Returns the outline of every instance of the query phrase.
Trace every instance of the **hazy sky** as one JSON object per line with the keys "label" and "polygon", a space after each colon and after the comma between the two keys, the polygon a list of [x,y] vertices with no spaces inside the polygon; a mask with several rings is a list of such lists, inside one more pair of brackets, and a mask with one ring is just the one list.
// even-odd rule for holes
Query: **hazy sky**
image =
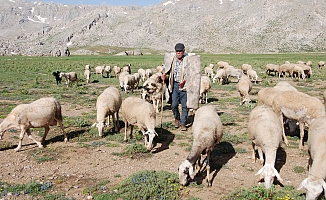
{"label": "hazy sky", "polygon": [[[57,3],[67,4],[74,5],[78,5],[82,4],[87,5],[113,5],[117,6],[126,5],[137,5],[142,6],[155,5],[163,1],[164,0],[36,0],[37,2],[42,1],[42,2]],[[29,0],[27,1],[31,2],[34,0]]]}

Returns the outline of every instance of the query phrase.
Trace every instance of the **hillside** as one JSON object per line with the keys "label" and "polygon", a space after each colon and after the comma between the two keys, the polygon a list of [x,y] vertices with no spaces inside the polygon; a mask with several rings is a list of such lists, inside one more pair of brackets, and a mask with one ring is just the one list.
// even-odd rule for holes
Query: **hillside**
{"label": "hillside", "polygon": [[[0,54],[5,55],[15,54],[30,55],[53,55],[60,49],[62,54],[67,47],[74,49],[86,49],[92,46],[119,47],[129,49],[151,49],[159,52],[170,51],[174,44],[181,41],[185,43],[188,51],[216,53],[267,53],[290,52],[325,52],[326,42],[325,28],[326,20],[326,1],[286,0],[201,0],[193,1],[181,0],[163,1],[157,5],[141,7],[137,6],[93,6],[87,5],[75,6],[61,4],[34,2],[26,2],[22,0],[2,0],[0,11]],[[114,53],[107,49],[106,53]]]}

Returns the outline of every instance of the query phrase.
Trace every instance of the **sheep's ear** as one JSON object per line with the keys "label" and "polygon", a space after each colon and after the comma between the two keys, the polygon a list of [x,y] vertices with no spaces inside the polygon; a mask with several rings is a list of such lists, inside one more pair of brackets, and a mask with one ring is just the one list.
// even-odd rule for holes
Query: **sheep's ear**
{"label": "sheep's ear", "polygon": [[189,168],[189,175],[191,179],[194,179],[195,175],[195,173],[193,169],[193,168],[192,164]]}
{"label": "sheep's ear", "polygon": [[308,178],[307,178],[302,181],[297,189],[298,190],[303,189],[301,188],[305,188],[305,185],[307,185]]}
{"label": "sheep's ear", "polygon": [[279,181],[283,181],[283,180],[280,176],[277,170],[273,167],[273,170],[275,175]]}
{"label": "sheep's ear", "polygon": [[256,176],[262,173],[265,167],[263,167],[254,175]]}

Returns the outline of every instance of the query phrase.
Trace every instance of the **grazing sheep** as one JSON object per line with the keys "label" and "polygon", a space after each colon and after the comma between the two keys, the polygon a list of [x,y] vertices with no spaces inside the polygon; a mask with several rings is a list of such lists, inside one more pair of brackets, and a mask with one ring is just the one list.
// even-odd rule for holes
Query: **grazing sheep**
{"label": "grazing sheep", "polygon": [[312,67],[312,61],[308,61],[306,64],[307,66]]}
{"label": "grazing sheep", "polygon": [[245,75],[242,71],[241,69],[236,69],[232,67],[229,67],[225,68],[225,70],[227,75],[227,79],[229,82],[231,76],[232,77],[236,77],[238,82],[239,80],[242,76],[246,76]]}
{"label": "grazing sheep", "polygon": [[219,116],[216,111],[214,106],[206,106],[201,107],[196,111],[192,128],[193,136],[193,141],[192,148],[186,160],[182,162],[178,169],[179,177],[179,181],[181,185],[186,185],[188,181],[188,178],[194,179],[195,175],[199,172],[202,165],[201,160],[201,154],[206,154],[206,158],[207,164],[206,163],[207,179],[206,179],[208,186],[212,185],[210,177],[210,161],[211,153],[216,144],[218,144],[222,138],[223,134],[223,126]]}
{"label": "grazing sheep", "polygon": [[139,84],[140,78],[140,77],[139,73],[134,73],[133,75],[135,79],[135,83],[134,88],[136,88],[137,89]]}
{"label": "grazing sheep", "polygon": [[252,83],[250,79],[246,76],[242,76],[237,84],[237,89],[240,95],[240,105],[244,104],[245,103],[249,103],[251,100],[249,94],[252,88]]}
{"label": "grazing sheep", "polygon": [[310,78],[310,77],[312,74],[312,70],[311,66],[303,64],[296,64],[296,66],[298,66],[302,68],[304,72],[305,77]]}
{"label": "grazing sheep", "polygon": [[[299,149],[303,149],[303,145],[304,127],[305,123],[309,127],[312,121],[318,117],[325,116],[325,107],[318,98],[310,96],[304,93],[296,91],[286,91],[281,93],[274,97],[273,102],[273,108],[275,112],[279,117],[282,124],[284,120],[283,116],[289,119],[295,120],[299,122],[300,134]],[[284,126],[283,129],[283,135],[284,141],[288,146],[288,141],[285,135]]]}
{"label": "grazing sheep", "polygon": [[110,78],[111,76],[111,70],[112,72],[111,66],[105,66],[105,69],[104,70],[107,75],[107,78]]}
{"label": "grazing sheep", "polygon": [[147,69],[146,68],[145,73],[147,79],[151,77],[153,73],[151,69]]}
{"label": "grazing sheep", "polygon": [[121,68],[117,66],[115,66],[113,67],[113,71],[114,73],[116,78],[118,78],[119,75],[121,71]]}
{"label": "grazing sheep", "polygon": [[139,74],[141,78],[141,79],[143,83],[146,79],[146,71],[142,68],[141,67],[138,71]]}
{"label": "grazing sheep", "polygon": [[325,66],[325,62],[323,61],[319,61],[318,63],[318,67],[321,68]]}
{"label": "grazing sheep", "polygon": [[87,65],[85,67],[84,75],[86,79],[86,82],[89,83],[90,81],[91,74],[90,67],[91,66]]}
{"label": "grazing sheep", "polygon": [[127,90],[131,90],[132,93],[133,91],[135,86],[136,80],[135,81],[135,76],[130,74],[126,74],[124,77],[123,85],[125,93],[127,93]]}
{"label": "grazing sheep", "polygon": [[[276,115],[271,107],[265,106],[256,106],[251,112],[249,116],[248,131],[249,136],[252,140],[252,148],[253,146],[252,157],[254,163],[256,160],[255,151],[257,146],[259,155],[260,163],[264,166],[255,174],[257,175],[261,174],[264,179],[264,186],[268,189],[272,186],[275,175],[278,180],[282,180],[279,174],[275,168],[275,163],[277,150],[280,145],[282,141],[282,124],[279,120],[278,116]],[[265,155],[265,164],[264,159],[263,152]]]}
{"label": "grazing sheep", "polygon": [[131,74],[131,64],[129,64],[127,65],[122,68],[122,72],[129,72],[127,73]]}
{"label": "grazing sheep", "polygon": [[96,66],[95,68],[95,72],[98,78],[99,73],[103,78],[103,75],[105,67],[103,66]]}
{"label": "grazing sheep", "polygon": [[302,79],[305,79],[306,75],[305,77],[305,73],[302,67],[299,66],[299,64],[295,64],[293,68],[291,69],[292,79],[294,75],[295,79],[297,76],[299,80],[301,76]]}
{"label": "grazing sheep", "polygon": [[229,65],[229,63],[224,61],[220,61],[218,62],[217,63],[217,67],[220,68],[224,68],[224,67]]}
{"label": "grazing sheep", "polygon": [[128,72],[121,72],[119,76],[119,85],[122,91],[123,89],[124,91],[124,78],[127,74],[128,76]]}
{"label": "grazing sheep", "polygon": [[140,98],[136,97],[128,97],[122,102],[121,109],[121,113],[123,117],[125,125],[125,132],[124,141],[127,141],[127,128],[129,124],[131,126],[130,133],[130,138],[132,138],[132,134],[133,126],[137,125],[144,135],[145,145],[148,150],[151,150],[153,147],[153,140],[155,136],[157,134],[155,130],[156,122],[156,113],[152,104]]}
{"label": "grazing sheep", "polygon": [[299,190],[303,188],[307,189],[306,196],[306,200],[314,200],[318,198],[323,191],[326,192],[326,181],[325,183],[326,173],[325,169],[326,163],[326,150],[325,146],[326,138],[326,118],[324,115],[323,117],[319,117],[312,122],[309,129],[308,148],[308,152],[310,156],[308,163],[309,165],[309,173],[308,177],[303,180],[297,189]]}
{"label": "grazing sheep", "polygon": [[219,83],[223,84],[227,82],[227,77],[225,69],[218,69],[214,77],[213,78],[213,83],[217,82],[216,81],[216,79]]}
{"label": "grazing sheep", "polygon": [[118,89],[114,87],[108,87],[101,93],[97,99],[96,105],[97,113],[97,121],[96,126],[98,129],[99,136],[102,137],[105,124],[105,120],[107,117],[107,123],[109,126],[110,120],[110,116],[112,116],[112,118],[114,129],[117,133],[119,126],[119,110],[121,106],[122,102],[122,98],[120,93]]}
{"label": "grazing sheep", "polygon": [[62,72],[58,71],[57,72],[53,72],[52,75],[55,76],[56,82],[57,85],[61,84],[62,78],[60,77],[60,73]]}
{"label": "grazing sheep", "polygon": [[252,69],[248,69],[247,71],[247,75],[250,79],[256,83],[257,83],[258,80],[258,76],[256,71]]}
{"label": "grazing sheep", "polygon": [[[208,102],[208,92],[210,91],[212,84],[210,78],[207,76],[201,76],[200,94],[200,99],[201,103],[203,103],[207,104]],[[204,101],[204,97],[205,95],[205,99]]]}
{"label": "grazing sheep", "polygon": [[209,75],[212,79],[214,76],[213,68],[209,67],[205,67],[204,72],[205,70],[205,75],[209,77]]}
{"label": "grazing sheep", "polygon": [[247,73],[248,70],[253,68],[252,67],[252,66],[248,64],[242,64],[241,69],[243,72],[243,73]]}
{"label": "grazing sheep", "polygon": [[280,78],[281,78],[281,74],[284,78],[285,80],[286,74],[287,72],[291,78],[292,76],[292,69],[294,68],[294,64],[288,63],[285,64],[283,64],[279,66],[279,71],[278,69],[279,77]]}
{"label": "grazing sheep", "polygon": [[266,74],[270,75],[271,72],[274,72],[274,76],[276,76],[276,72],[277,74],[279,70],[279,65],[273,64],[267,64],[265,68],[266,70]]}
{"label": "grazing sheep", "polygon": [[76,83],[76,87],[78,83],[77,83],[78,81],[77,73],[75,72],[71,72],[65,73],[61,72],[59,76],[60,78],[64,77],[66,80],[66,84],[68,88],[70,82],[76,82],[77,84]]}
{"label": "grazing sheep", "polygon": [[[18,146],[15,149],[16,153],[20,148],[21,150],[22,142],[25,133],[27,133],[28,137],[32,140],[37,144],[39,148],[43,148],[43,144],[51,126],[55,126],[59,123],[61,130],[64,135],[64,141],[66,142],[68,141],[63,125],[63,120],[60,103],[54,98],[51,97],[47,98],[42,98],[28,104],[21,104],[15,107],[2,122],[0,125],[0,139],[2,139],[4,132],[11,128],[21,129]],[[43,136],[41,142],[37,141],[32,137],[31,133],[30,128],[46,128]]]}
{"label": "grazing sheep", "polygon": [[164,73],[165,70],[164,65],[165,64],[158,66],[156,68],[156,72],[160,73]]}

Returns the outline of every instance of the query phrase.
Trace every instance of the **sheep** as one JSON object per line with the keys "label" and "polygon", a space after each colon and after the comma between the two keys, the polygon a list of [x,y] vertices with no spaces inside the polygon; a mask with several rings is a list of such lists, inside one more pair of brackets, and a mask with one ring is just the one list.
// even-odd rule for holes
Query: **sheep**
{"label": "sheep", "polygon": [[77,73],[75,72],[71,72],[65,73],[61,72],[59,75],[60,78],[64,77],[66,80],[66,84],[68,88],[70,82],[78,82],[78,81]]}
{"label": "sheep", "polygon": [[60,73],[62,72],[58,71],[57,72],[53,72],[52,75],[55,76],[56,82],[57,85],[61,84],[62,78],[60,77]]}
{"label": "sheep", "polygon": [[131,65],[132,64],[129,64],[127,65],[122,68],[123,73],[124,72],[129,72],[127,73],[131,74],[131,67],[130,69]]}
{"label": "sheep", "polygon": [[240,95],[240,105],[244,104],[245,103],[249,103],[251,100],[249,94],[252,88],[252,83],[250,79],[246,76],[242,76],[237,84],[237,89]]}
{"label": "sheep", "polygon": [[90,67],[91,66],[87,65],[85,67],[84,75],[86,79],[86,82],[89,83],[90,81],[91,74]]}
{"label": "sheep", "polygon": [[102,137],[105,124],[105,118],[107,118],[107,124],[111,123],[110,122],[110,116],[112,116],[112,118],[114,129],[117,133],[119,126],[119,110],[121,106],[122,102],[122,98],[120,93],[118,89],[114,87],[108,87],[98,96],[96,104],[97,114],[97,119],[96,126],[98,129],[99,136]]}
{"label": "sheep", "polygon": [[143,83],[144,82],[146,78],[146,72],[143,68],[139,68],[141,69],[138,69],[138,72],[141,78],[140,81],[141,79]]}
{"label": "sheep", "polygon": [[116,78],[118,78],[119,75],[121,71],[121,68],[117,66],[115,66],[113,67],[113,71],[114,73]]}
{"label": "sheep", "polygon": [[227,77],[225,69],[218,69],[214,77],[213,78],[213,83],[217,82],[216,81],[216,80],[222,84],[226,83],[227,79]]}
{"label": "sheep", "polygon": [[127,90],[131,90],[132,93],[135,86],[136,80],[135,81],[135,76],[130,74],[126,74],[124,77],[123,85],[125,93],[127,93]]}
{"label": "sheep", "polygon": [[228,65],[229,65],[229,63],[224,61],[221,61],[217,62],[218,69],[219,68],[223,68]]}
{"label": "sheep", "polygon": [[151,77],[153,73],[151,69],[146,69],[145,71],[146,77],[147,79]]}
{"label": "sheep", "polygon": [[312,122],[309,131],[308,145],[309,161],[308,160],[309,168],[309,173],[308,177],[303,180],[300,184],[297,190],[304,188],[307,190],[306,195],[306,200],[313,200],[318,198],[321,193],[326,191],[326,184],[325,180],[326,176],[325,170],[326,162],[326,149],[324,145],[326,141],[326,117],[324,116],[316,119]]}
{"label": "sheep", "polygon": [[268,64],[265,66],[266,72],[266,74],[270,75],[271,72],[274,72],[274,75],[275,77],[277,72],[278,74],[279,66],[280,65],[272,64]]}
{"label": "sheep", "polygon": [[124,88],[124,78],[127,74],[128,76],[128,72],[121,72],[118,79],[119,79],[119,85],[122,91]]}
{"label": "sheep", "polygon": [[296,64],[296,66],[298,66],[302,68],[304,72],[305,77],[310,78],[310,77],[312,74],[312,70],[311,66],[303,64]]}
{"label": "sheep", "polygon": [[98,78],[99,73],[103,78],[103,75],[105,67],[103,66],[96,66],[95,68],[95,72]]}
{"label": "sheep", "polygon": [[127,128],[129,124],[131,126],[130,133],[130,138],[132,138],[132,134],[133,126],[137,125],[144,135],[145,145],[148,150],[151,150],[153,147],[153,140],[156,134],[157,137],[157,134],[155,130],[156,122],[156,113],[152,104],[140,98],[130,96],[123,100],[121,107],[121,113],[124,120],[125,126],[125,132],[124,141],[127,141]]}
{"label": "sheep", "polygon": [[138,88],[139,83],[140,79],[140,74],[138,73],[134,73],[133,75],[135,79],[135,83],[134,88]]}
{"label": "sheep", "polygon": [[196,174],[200,169],[202,164],[200,163],[201,159],[201,154],[206,154],[206,159],[207,163],[206,165],[207,177],[206,181],[208,186],[212,186],[210,175],[210,165],[211,153],[216,144],[217,144],[221,141],[223,134],[223,126],[221,120],[216,111],[214,106],[210,105],[206,105],[201,107],[196,111],[192,127],[193,137],[193,141],[192,148],[189,154],[185,160],[181,163],[178,169],[179,181],[181,185],[186,185],[188,181],[189,176],[192,180]]}
{"label": "sheep", "polygon": [[277,83],[277,84],[273,87],[282,91],[299,91],[288,82],[286,81],[281,81]]}
{"label": "sheep", "polygon": [[248,69],[247,71],[247,75],[250,79],[256,83],[257,83],[258,80],[258,76],[256,71],[252,69]]}
{"label": "sheep", "polygon": [[[210,78],[207,76],[201,76],[200,93],[200,99],[201,103],[203,103],[207,104],[208,102],[208,92],[210,91],[212,84]],[[204,95],[205,97],[205,102],[204,99]]]}
{"label": "sheep", "polygon": [[325,62],[323,61],[319,61],[318,63],[318,67],[321,68],[325,66]]}
{"label": "sheep", "polygon": [[[300,134],[299,149],[303,149],[303,145],[304,127],[305,123],[309,127],[312,121],[318,117],[325,116],[325,107],[318,98],[310,96],[304,93],[296,91],[286,91],[281,93],[274,97],[273,102],[273,108],[275,112],[279,117],[281,122],[283,123],[283,116],[289,119],[295,120],[299,122]],[[288,141],[285,135],[284,128],[283,126],[283,135],[284,141],[288,146]]]}
{"label": "sheep", "polygon": [[[21,129],[18,146],[14,149],[16,152],[20,150],[22,145],[22,141],[25,133],[27,133],[28,137],[32,140],[37,144],[39,148],[43,148],[43,144],[51,126],[55,126],[59,123],[61,130],[64,135],[64,141],[67,142],[68,140],[66,134],[64,130],[62,113],[61,108],[59,101],[51,97],[46,98],[41,98],[35,101],[28,104],[21,104],[16,106],[7,116],[0,125],[0,140],[6,131],[11,128]],[[37,141],[32,137],[31,133],[30,128],[46,128],[43,136],[41,142]]]}
{"label": "sheep", "polygon": [[294,68],[294,64],[289,63],[283,64],[279,66],[279,71],[278,69],[279,77],[280,79],[281,75],[284,77],[285,80],[286,74],[284,73],[288,73],[290,76],[291,78],[292,76],[292,69]]}
{"label": "sheep", "polygon": [[306,64],[307,66],[312,67],[312,61],[308,61]]}
{"label": "sheep", "polygon": [[243,73],[247,73],[248,70],[253,68],[252,67],[252,66],[248,64],[242,64],[241,69],[243,72]]}
{"label": "sheep", "polygon": [[[282,140],[282,124],[279,120],[277,115],[274,112],[272,108],[268,106],[262,105],[254,108],[249,115],[248,130],[249,137],[252,139],[252,145],[253,149],[252,154],[252,159],[254,163],[256,160],[255,151],[257,146],[259,155],[260,163],[264,166],[254,175],[261,175],[264,179],[264,184],[267,189],[269,189],[274,181],[274,177],[276,176],[278,180],[282,180],[279,174],[275,168],[275,162],[277,150],[281,144]],[[264,159],[263,152],[265,155],[265,164]]]}
{"label": "sheep", "polygon": [[111,66],[105,66],[104,72],[105,71],[107,75],[107,78],[110,78],[111,76],[111,70],[112,72]]}
{"label": "sheep", "polygon": [[227,75],[227,79],[230,80],[230,77],[236,77],[237,79],[238,82],[239,80],[242,76],[245,76],[245,74],[243,73],[241,69],[236,69],[232,67],[227,67],[225,70]]}
{"label": "sheep", "polygon": [[156,72],[163,73],[164,73],[165,70],[164,65],[165,64],[158,66],[156,68]]}
{"label": "sheep", "polygon": [[298,77],[299,80],[301,76],[302,79],[305,79],[306,75],[305,77],[305,73],[302,67],[299,66],[299,64],[294,64],[294,67],[292,68],[290,73],[292,74],[292,79],[294,74],[295,78]]}

